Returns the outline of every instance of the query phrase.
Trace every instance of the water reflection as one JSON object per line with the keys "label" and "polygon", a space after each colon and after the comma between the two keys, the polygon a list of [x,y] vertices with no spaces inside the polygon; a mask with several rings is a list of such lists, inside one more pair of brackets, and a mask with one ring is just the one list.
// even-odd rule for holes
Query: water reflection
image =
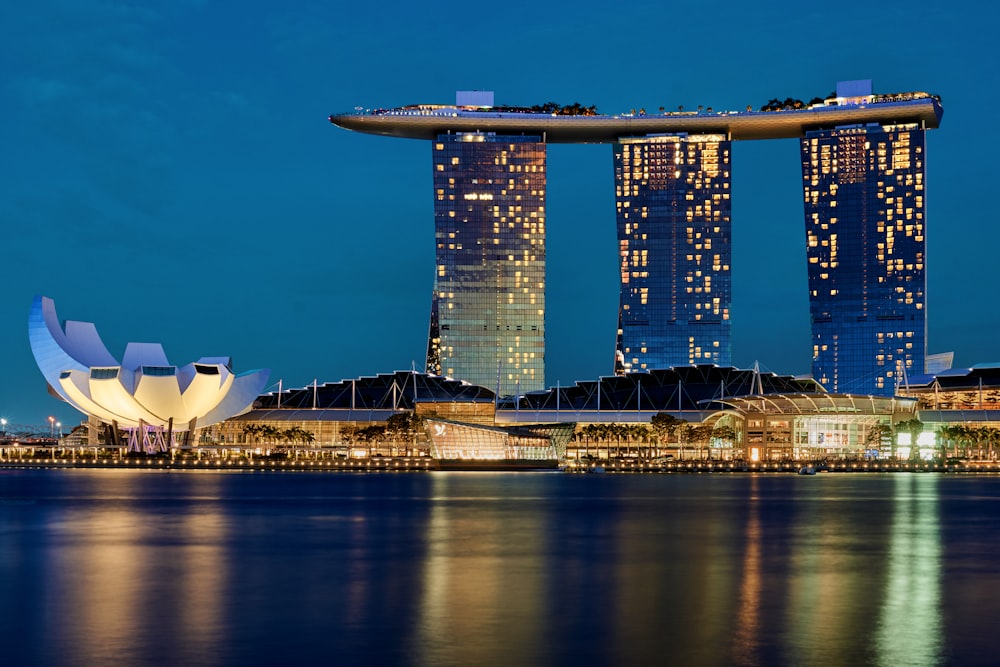
{"label": "water reflection", "polygon": [[453,475],[437,475],[433,482],[433,500],[426,532],[426,550],[422,570],[423,585],[418,624],[419,634],[416,644],[421,664],[485,664],[494,659],[498,645],[503,645],[504,659],[510,664],[534,664],[539,662],[538,648],[545,645],[544,637],[549,627],[544,605],[546,563],[536,546],[546,541],[547,504],[535,498],[514,496],[469,498],[462,495],[463,481]]}
{"label": "water reflection", "polygon": [[877,645],[879,664],[889,667],[938,664],[942,656],[941,564],[942,550],[939,520],[939,475],[896,475],[895,479],[895,500],[888,563],[888,572],[885,578],[885,599],[878,622]]}
{"label": "water reflection", "polygon": [[1000,479],[926,475],[687,475],[282,475],[87,473],[42,472],[0,476],[0,626],[6,629],[3,665],[148,664],[224,665],[343,663],[396,665],[535,664],[823,665],[990,664],[994,655],[989,621],[1000,615],[1000,603],[989,592],[1000,568]]}
{"label": "water reflection", "polygon": [[738,605],[733,631],[732,653],[733,663],[741,665],[754,665],[759,664],[756,658],[760,649],[759,637],[761,632],[760,603],[763,585],[762,576],[762,562],[763,536],[760,516],[759,477],[755,475],[751,478],[747,504],[747,518],[745,530],[742,576],[739,586]]}
{"label": "water reflection", "polygon": [[[48,625],[46,639],[93,664],[111,664],[127,656],[144,656],[150,636],[165,633],[185,639],[182,643],[167,646],[169,652],[159,659],[175,658],[178,662],[207,653],[217,639],[212,630],[220,614],[229,562],[220,546],[226,542],[226,523],[216,502],[199,501],[196,506],[177,511],[176,498],[144,498],[143,485],[150,479],[144,474],[117,473],[81,486],[80,490],[92,494],[81,503],[72,503],[53,512],[48,527],[53,541],[46,574],[52,594],[46,603],[53,618],[73,621]],[[218,477],[206,475],[190,481],[191,496],[216,496]]]}

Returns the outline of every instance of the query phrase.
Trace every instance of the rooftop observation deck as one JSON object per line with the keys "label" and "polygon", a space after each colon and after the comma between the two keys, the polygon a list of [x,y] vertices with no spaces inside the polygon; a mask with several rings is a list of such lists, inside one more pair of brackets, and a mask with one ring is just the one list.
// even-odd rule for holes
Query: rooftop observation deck
{"label": "rooftop observation deck", "polygon": [[330,115],[330,122],[345,129],[384,136],[431,140],[440,134],[464,132],[487,132],[512,135],[526,134],[544,136],[544,140],[551,143],[614,143],[623,138],[662,134],[722,134],[734,140],[801,138],[807,131],[854,125],[916,123],[927,129],[938,128],[943,112],[939,98],[919,92],[831,100],[806,108],[775,111],[726,111],[670,112],[659,114],[585,115],[562,115],[492,108],[480,108],[434,105],[417,105],[400,108]]}

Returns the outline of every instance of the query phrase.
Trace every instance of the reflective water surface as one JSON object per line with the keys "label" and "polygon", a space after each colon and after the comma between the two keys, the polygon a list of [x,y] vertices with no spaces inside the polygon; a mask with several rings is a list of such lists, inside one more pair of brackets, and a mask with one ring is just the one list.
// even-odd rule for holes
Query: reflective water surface
{"label": "reflective water surface", "polygon": [[140,472],[134,471],[0,471],[0,661],[6,665],[212,665],[351,664],[406,665],[989,665],[997,662],[1000,576],[1000,477],[922,474],[720,475],[600,475],[455,473],[363,474]]}

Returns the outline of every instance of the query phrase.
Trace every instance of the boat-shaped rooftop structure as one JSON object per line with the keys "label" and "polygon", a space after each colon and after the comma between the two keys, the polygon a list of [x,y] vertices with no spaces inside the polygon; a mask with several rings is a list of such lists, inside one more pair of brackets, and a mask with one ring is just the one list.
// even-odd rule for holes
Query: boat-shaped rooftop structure
{"label": "boat-shaped rooftop structure", "polygon": [[943,112],[939,98],[928,93],[914,92],[850,97],[834,97],[800,108],[774,110],[720,111],[681,111],[649,114],[640,112],[616,115],[594,115],[550,113],[506,107],[459,105],[414,105],[390,109],[362,110],[330,116],[330,122],[342,128],[376,135],[431,140],[442,134],[462,132],[486,132],[507,135],[539,135],[550,143],[616,143],[620,138],[666,134],[721,134],[732,140],[800,138],[808,131],[852,125],[917,123],[924,129],[938,128]]}

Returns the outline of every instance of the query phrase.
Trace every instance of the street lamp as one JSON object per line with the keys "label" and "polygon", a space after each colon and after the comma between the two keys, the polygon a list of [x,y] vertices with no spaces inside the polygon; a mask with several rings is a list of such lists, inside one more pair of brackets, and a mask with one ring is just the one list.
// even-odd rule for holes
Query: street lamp
{"label": "street lamp", "polygon": [[58,431],[58,435],[60,439],[62,436],[61,425],[62,427],[61,422],[56,422],[56,427]]}
{"label": "street lamp", "polygon": [[8,423],[6,418],[0,418],[0,427],[2,427],[2,432],[5,437],[6,434],[6,429],[7,423]]}
{"label": "street lamp", "polygon": [[48,420],[50,424],[50,436],[54,437],[55,433],[55,421],[54,417],[50,416],[49,415]]}

